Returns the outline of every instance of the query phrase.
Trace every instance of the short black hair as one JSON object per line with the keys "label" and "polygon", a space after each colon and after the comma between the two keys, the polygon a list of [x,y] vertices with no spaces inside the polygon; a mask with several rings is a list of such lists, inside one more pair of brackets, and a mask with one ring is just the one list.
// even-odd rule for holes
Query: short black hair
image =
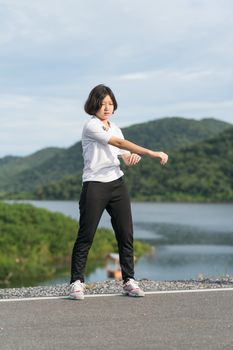
{"label": "short black hair", "polygon": [[114,112],[117,108],[117,102],[115,97],[111,89],[108,87],[102,84],[100,84],[93,88],[90,93],[86,102],[85,103],[84,108],[85,112],[89,114],[90,115],[95,115],[100,108],[103,100],[107,95],[109,95],[113,103],[114,108]]}

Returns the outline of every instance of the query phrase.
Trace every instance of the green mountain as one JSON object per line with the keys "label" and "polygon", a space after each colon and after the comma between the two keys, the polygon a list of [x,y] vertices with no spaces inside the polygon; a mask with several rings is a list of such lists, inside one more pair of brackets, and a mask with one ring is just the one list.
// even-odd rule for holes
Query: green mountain
{"label": "green mountain", "polygon": [[134,142],[147,148],[159,150],[172,150],[186,147],[187,146],[209,138],[216,135],[227,128],[231,127],[232,125],[215,119],[209,118],[198,120],[175,117],[167,117],[162,119],[151,121],[141,124],[137,124],[123,129],[124,136],[125,138]]}
{"label": "green mountain", "polygon": [[[157,201],[177,201],[226,202],[233,201],[233,126],[214,137],[183,149],[171,151],[169,153],[169,161],[166,166],[162,167],[157,160],[146,157],[144,157],[138,165],[134,167],[130,167],[122,166],[132,199],[136,200]],[[58,182],[53,182],[45,186],[38,188],[36,192],[36,197],[42,199],[78,199],[81,188],[81,174],[64,178]]]}
{"label": "green mountain", "polygon": [[130,168],[127,172],[126,177],[128,182],[131,195],[134,199],[143,200],[192,201],[203,201],[208,202],[219,201],[224,202],[233,201],[233,127],[210,139],[174,152],[170,152],[169,163],[162,168],[159,163],[145,157],[139,166]]}
{"label": "green mountain", "polygon": [[[65,198],[72,198],[73,186],[77,187],[75,192],[79,191],[81,183],[80,179],[83,164],[81,142],[78,142],[68,149],[54,148],[45,149],[26,157],[6,157],[0,160],[0,192],[2,192],[2,197],[6,197],[6,193],[10,194],[29,193],[42,193],[46,187],[50,188],[51,194],[57,192],[60,187],[67,185]],[[172,118],[164,118],[136,125],[122,129],[125,138],[152,149],[163,150],[170,153],[201,141],[216,135],[232,125],[215,119],[204,119],[200,121],[189,119],[174,117]],[[79,181],[73,184],[73,176],[78,175]],[[56,190],[51,190],[51,186],[56,188]],[[139,169],[142,169],[140,165]]]}
{"label": "green mountain", "polygon": [[82,157],[81,144],[80,142],[75,145],[67,149],[46,149],[33,154],[27,157],[18,158],[15,162],[12,162],[8,165],[0,166],[0,191],[3,192],[13,193],[24,192],[31,192],[34,188],[40,184],[46,184],[48,181],[57,180],[64,176],[77,173],[77,170],[82,167]]}
{"label": "green mountain", "polygon": [[0,166],[3,167],[7,165],[7,167],[10,163],[14,163],[17,159],[20,159],[20,157],[12,156],[5,156],[5,157],[0,159]]}
{"label": "green mountain", "polygon": [[35,173],[35,169],[39,168],[44,165],[42,164],[49,163],[50,160],[55,158],[59,154],[63,153],[64,150],[57,148],[46,148],[26,157],[16,157],[8,156],[0,159],[0,190],[5,191],[17,191],[17,188],[21,189],[22,187],[26,191],[28,187],[27,184],[27,178],[26,174],[31,173]]}

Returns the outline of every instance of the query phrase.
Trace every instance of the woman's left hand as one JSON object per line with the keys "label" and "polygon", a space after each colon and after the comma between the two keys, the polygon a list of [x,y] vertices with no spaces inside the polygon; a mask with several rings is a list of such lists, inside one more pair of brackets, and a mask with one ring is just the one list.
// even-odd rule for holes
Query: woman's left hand
{"label": "woman's left hand", "polygon": [[128,157],[123,157],[123,159],[126,165],[130,166],[138,164],[141,159],[141,156],[137,155],[139,154],[133,153],[127,156]]}

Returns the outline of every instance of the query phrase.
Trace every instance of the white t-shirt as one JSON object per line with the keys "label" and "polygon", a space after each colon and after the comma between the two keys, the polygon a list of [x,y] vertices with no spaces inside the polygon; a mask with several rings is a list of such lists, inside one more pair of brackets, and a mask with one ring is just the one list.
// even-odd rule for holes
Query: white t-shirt
{"label": "white t-shirt", "polygon": [[107,143],[113,135],[114,136],[124,139],[121,129],[111,122],[108,130],[106,130],[103,123],[97,117],[93,116],[84,126],[82,134],[82,143],[84,163],[83,176],[83,182],[89,181],[93,181],[108,182],[115,180],[123,176],[123,172],[120,168],[120,162],[118,157],[124,154],[130,152],[118,148]]}

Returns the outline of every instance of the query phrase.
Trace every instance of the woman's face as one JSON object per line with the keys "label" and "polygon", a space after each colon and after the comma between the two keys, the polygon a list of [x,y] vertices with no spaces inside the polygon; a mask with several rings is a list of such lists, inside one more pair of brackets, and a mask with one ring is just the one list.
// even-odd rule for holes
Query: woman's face
{"label": "woman's face", "polygon": [[114,106],[112,100],[108,94],[102,101],[102,104],[99,110],[97,111],[96,116],[98,118],[102,121],[108,120],[111,115],[113,114],[114,110]]}

